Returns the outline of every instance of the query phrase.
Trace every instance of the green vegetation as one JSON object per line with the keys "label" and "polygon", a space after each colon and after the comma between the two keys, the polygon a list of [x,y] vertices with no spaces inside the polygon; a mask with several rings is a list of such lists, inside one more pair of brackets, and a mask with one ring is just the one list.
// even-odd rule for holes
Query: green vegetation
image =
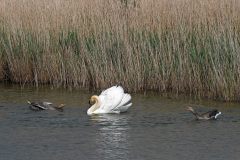
{"label": "green vegetation", "polygon": [[215,0],[201,1],[195,0],[191,1],[187,0],[174,1],[162,0],[157,1],[151,0],[93,0],[89,1],[83,0],[79,1],[75,0],[63,1],[58,0],[50,1],[45,0],[41,1],[37,0],[26,1],[20,0],[0,0],[0,81],[8,81],[22,84],[31,83],[37,86],[41,84],[50,84],[55,86],[74,87],[88,87],[94,89],[104,88],[114,84],[121,84],[131,92],[152,90],[162,92],[170,92],[178,94],[187,94],[195,96],[231,101],[240,101],[240,2],[236,0]]}

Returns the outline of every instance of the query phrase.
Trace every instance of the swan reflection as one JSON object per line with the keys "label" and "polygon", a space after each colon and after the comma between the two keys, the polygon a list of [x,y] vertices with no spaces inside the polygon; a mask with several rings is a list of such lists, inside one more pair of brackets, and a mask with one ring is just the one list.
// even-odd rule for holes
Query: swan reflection
{"label": "swan reflection", "polygon": [[91,118],[92,122],[96,123],[99,127],[96,137],[96,139],[97,151],[99,155],[103,156],[104,159],[111,159],[115,158],[122,159],[128,159],[129,152],[128,154],[129,147],[128,138],[129,126],[128,124],[129,120],[129,116],[122,114],[123,115],[109,114],[102,114],[104,115],[100,115],[92,116]]}

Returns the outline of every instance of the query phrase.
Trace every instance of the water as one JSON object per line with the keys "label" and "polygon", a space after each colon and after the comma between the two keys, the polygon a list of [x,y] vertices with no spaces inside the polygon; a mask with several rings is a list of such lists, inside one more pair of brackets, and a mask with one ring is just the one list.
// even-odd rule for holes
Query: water
{"label": "water", "polygon": [[[62,89],[52,90],[48,88],[39,89],[29,88],[21,89],[15,86],[13,87],[0,86],[0,160],[74,160],[78,159],[85,160],[98,160],[102,159],[107,160],[118,159],[129,160],[127,159],[148,160],[158,159],[165,160],[193,159],[196,160],[238,160],[240,155],[240,105],[236,103],[227,103],[187,100],[180,100],[163,98],[156,95],[133,95],[133,105],[126,114],[114,115],[87,116],[85,111],[89,108],[88,100],[92,93],[85,91],[70,91]],[[215,121],[195,121],[190,113],[185,110],[186,105],[190,103],[201,111],[206,111],[215,107],[224,113]],[[28,100],[47,100],[57,103],[67,103],[64,112],[52,111],[44,111],[38,112],[30,111],[26,102]]]}

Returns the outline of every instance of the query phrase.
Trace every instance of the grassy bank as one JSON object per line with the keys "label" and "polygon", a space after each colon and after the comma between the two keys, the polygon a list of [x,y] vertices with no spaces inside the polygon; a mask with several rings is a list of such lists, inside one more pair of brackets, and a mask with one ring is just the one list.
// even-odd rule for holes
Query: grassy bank
{"label": "grassy bank", "polygon": [[21,0],[0,0],[0,81],[5,80],[22,84],[29,83],[36,85],[46,83],[56,86],[87,87],[95,89],[107,87],[113,84],[120,83],[130,91],[139,91],[154,90],[162,92],[172,92],[178,94],[184,93],[196,96],[225,100],[240,100],[240,2],[236,0],[209,0],[205,1],[195,0],[178,0],[174,1],[162,0],[90,0],[70,0],[66,1],[56,0],[51,1],[45,0],[31,0],[27,1]]}

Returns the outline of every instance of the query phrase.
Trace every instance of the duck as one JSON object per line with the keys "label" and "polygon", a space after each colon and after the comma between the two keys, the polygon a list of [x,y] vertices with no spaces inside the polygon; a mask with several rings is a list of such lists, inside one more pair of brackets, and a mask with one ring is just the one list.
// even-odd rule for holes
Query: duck
{"label": "duck", "polygon": [[124,93],[124,91],[123,87],[119,85],[116,85],[102,91],[100,95],[94,95],[90,97],[89,103],[91,106],[87,111],[87,115],[105,114],[108,113],[117,113],[117,114],[125,112],[132,106],[131,98],[132,99],[130,94],[126,93]]}
{"label": "duck", "polygon": [[36,111],[47,110],[56,110],[61,112],[63,111],[63,107],[65,107],[65,104],[61,104],[57,106],[54,106],[53,103],[49,102],[43,102],[45,101],[41,102],[32,102],[28,101],[26,102],[31,105],[28,107],[32,110]]}
{"label": "duck", "polygon": [[211,110],[207,112],[200,114],[196,112],[193,108],[188,106],[187,109],[189,111],[195,116],[197,120],[216,120],[219,115],[221,115],[221,112],[216,109]]}

